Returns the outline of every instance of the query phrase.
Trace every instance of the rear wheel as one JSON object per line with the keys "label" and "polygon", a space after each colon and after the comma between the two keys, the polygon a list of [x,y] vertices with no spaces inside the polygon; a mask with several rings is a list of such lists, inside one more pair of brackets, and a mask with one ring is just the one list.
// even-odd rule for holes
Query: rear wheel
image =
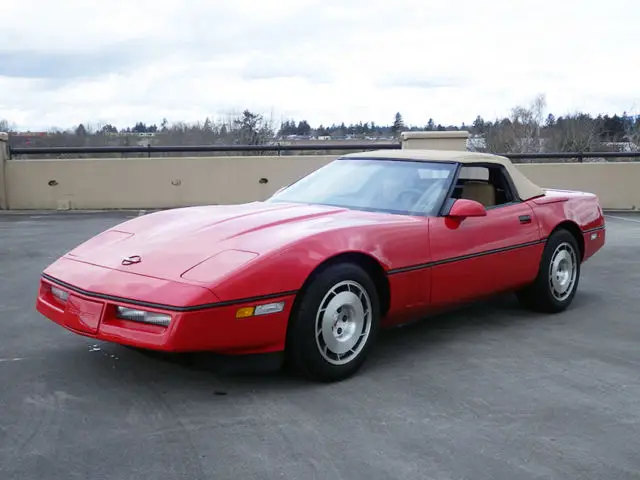
{"label": "rear wheel", "polygon": [[349,263],[341,263],[332,265],[318,273],[304,291],[292,316],[288,334],[288,343],[287,347],[289,359],[294,368],[308,378],[321,381],[335,381],[344,379],[354,374],[364,362],[375,340],[377,334],[380,314],[379,300],[375,285],[365,270],[357,265]]}
{"label": "rear wheel", "polygon": [[523,305],[535,311],[550,313],[556,313],[565,310],[572,302],[578,287],[581,268],[581,262],[579,246],[573,234],[561,228],[550,236],[544,249],[538,275],[534,283],[517,293],[518,298]]}

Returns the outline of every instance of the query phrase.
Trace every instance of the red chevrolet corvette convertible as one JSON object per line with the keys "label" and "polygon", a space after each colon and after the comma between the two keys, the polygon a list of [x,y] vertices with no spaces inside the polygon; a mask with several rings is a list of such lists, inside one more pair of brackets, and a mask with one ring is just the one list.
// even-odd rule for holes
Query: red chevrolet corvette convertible
{"label": "red chevrolet corvette convertible", "polygon": [[576,295],[582,264],[605,245],[605,224],[598,198],[589,193],[541,188],[530,181],[505,157],[461,151],[404,150],[345,154],[261,202],[236,205],[197,206],[156,212],[126,221],[95,236],[58,259],[43,272],[37,299],[37,311],[70,331],[89,337],[145,349],[176,352],[206,351],[237,355],[280,352],[303,375],[322,381],[334,381],[352,376],[361,366],[373,346],[379,329],[416,320],[450,307],[504,292],[514,292],[525,307],[548,313],[564,311]]}

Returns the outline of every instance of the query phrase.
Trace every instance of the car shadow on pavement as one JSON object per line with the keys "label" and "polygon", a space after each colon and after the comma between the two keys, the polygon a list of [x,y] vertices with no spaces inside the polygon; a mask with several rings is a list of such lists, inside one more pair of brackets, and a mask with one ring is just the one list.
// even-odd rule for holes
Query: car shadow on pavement
{"label": "car shadow on pavement", "polygon": [[[470,304],[400,327],[381,330],[375,349],[359,374],[376,375],[377,368],[383,365],[386,372],[390,368],[400,368],[406,362],[415,359],[425,360],[425,356],[438,355],[439,347],[453,343],[486,341],[488,337],[500,341],[511,334],[508,330],[522,328],[530,331],[532,324],[539,324],[541,328],[549,328],[574,321],[577,317],[572,311],[592,308],[603,301],[598,293],[583,290],[579,293],[571,307],[565,314],[551,315],[533,313],[521,307],[513,295],[508,294],[484,301]],[[308,388],[309,382],[296,376],[281,364],[281,358],[264,356],[231,357],[207,353],[187,354],[178,354],[146,351],[127,347],[112,346],[108,348],[129,352],[126,356],[128,362],[145,364],[144,370],[154,370],[153,377],[170,388],[173,382],[169,377],[179,372],[188,373],[198,382],[208,379],[240,391],[246,388],[273,389],[294,389],[300,387]],[[213,393],[223,396],[228,393],[223,387]],[[168,370],[158,369],[160,365],[168,366]]]}
{"label": "car shadow on pavement", "polygon": [[582,316],[582,311],[591,313],[593,309],[604,304],[605,298],[597,292],[582,290],[578,294],[569,308],[564,312],[557,314],[536,313],[528,310],[521,306],[513,294],[505,294],[485,301],[468,304],[451,311],[445,312],[402,326],[381,332],[376,350],[364,368],[372,372],[382,365],[386,368],[398,368],[415,358],[423,361],[442,354],[442,350],[453,345],[508,342],[516,340],[518,336],[535,336],[535,332],[543,329],[552,330],[570,325]]}

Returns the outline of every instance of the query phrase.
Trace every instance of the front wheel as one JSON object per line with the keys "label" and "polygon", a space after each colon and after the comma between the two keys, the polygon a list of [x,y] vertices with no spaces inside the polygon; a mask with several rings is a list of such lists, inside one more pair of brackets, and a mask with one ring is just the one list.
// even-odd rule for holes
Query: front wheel
{"label": "front wheel", "polygon": [[572,302],[578,287],[581,268],[581,262],[579,246],[575,238],[569,231],[562,229],[555,232],[550,236],[544,249],[538,275],[534,283],[517,293],[518,298],[523,305],[535,311],[550,313],[556,313],[565,310]]}
{"label": "front wheel", "polygon": [[290,360],[294,368],[307,377],[322,381],[335,381],[344,379],[352,375],[360,368],[369,352],[377,334],[379,321],[379,300],[376,288],[369,275],[360,266],[350,263],[343,263],[330,266],[316,275],[303,293],[292,316],[288,334],[288,351]]}

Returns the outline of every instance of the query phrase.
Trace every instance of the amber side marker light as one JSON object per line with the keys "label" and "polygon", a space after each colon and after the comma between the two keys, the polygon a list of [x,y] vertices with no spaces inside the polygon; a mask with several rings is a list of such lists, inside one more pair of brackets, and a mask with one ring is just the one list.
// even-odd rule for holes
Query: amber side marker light
{"label": "amber side marker light", "polygon": [[245,307],[239,308],[236,312],[236,318],[248,318],[254,316],[258,316],[281,312],[284,308],[286,302],[277,302],[249,307]]}

